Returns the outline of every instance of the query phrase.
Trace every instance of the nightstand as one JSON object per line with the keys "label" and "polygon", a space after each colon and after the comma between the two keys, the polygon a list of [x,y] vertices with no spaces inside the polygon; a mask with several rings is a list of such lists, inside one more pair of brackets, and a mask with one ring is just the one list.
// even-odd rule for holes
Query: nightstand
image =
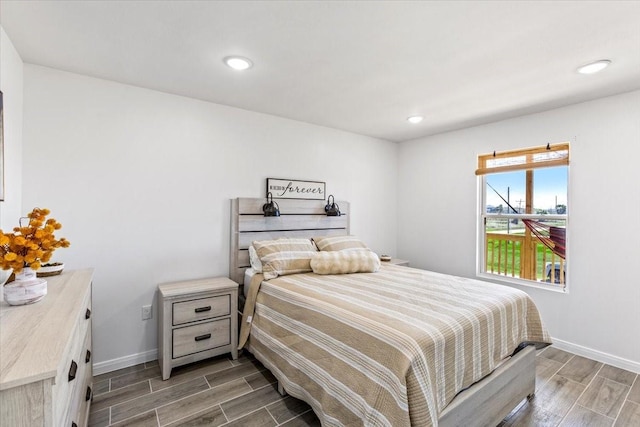
{"label": "nightstand", "polygon": [[233,359],[237,359],[237,344],[238,340],[237,317],[238,283],[224,277],[219,277],[162,284],[158,286],[158,304],[159,308],[158,325],[158,356],[163,380],[169,379],[172,368],[226,353],[231,353]]}
{"label": "nightstand", "polygon": [[386,261],[387,263],[400,266],[409,266],[409,261],[407,260],[393,258],[389,261]]}

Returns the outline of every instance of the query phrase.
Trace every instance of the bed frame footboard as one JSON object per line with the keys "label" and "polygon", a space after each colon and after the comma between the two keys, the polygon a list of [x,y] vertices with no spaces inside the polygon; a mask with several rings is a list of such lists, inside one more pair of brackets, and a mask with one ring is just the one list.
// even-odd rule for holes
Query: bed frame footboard
{"label": "bed frame footboard", "polygon": [[496,426],[524,399],[531,398],[535,392],[535,347],[529,345],[514,356],[485,378],[471,387],[459,393],[453,401],[444,409],[439,418],[439,427],[470,426]]}
{"label": "bed frame footboard", "polygon": [[279,381],[277,381],[277,390],[280,395],[284,397],[288,395],[288,394],[284,388],[281,382]]}

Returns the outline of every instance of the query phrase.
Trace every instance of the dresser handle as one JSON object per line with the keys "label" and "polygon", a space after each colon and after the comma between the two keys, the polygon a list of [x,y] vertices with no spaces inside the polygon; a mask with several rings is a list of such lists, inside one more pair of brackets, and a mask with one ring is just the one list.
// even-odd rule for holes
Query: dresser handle
{"label": "dresser handle", "polygon": [[211,338],[211,333],[207,334],[198,336],[195,337],[195,341],[199,341]]}
{"label": "dresser handle", "polygon": [[195,312],[198,313],[204,312],[211,311],[212,307],[210,306],[206,306],[204,307],[200,307],[195,309]]}
{"label": "dresser handle", "polygon": [[69,382],[75,379],[77,371],[77,368],[78,366],[76,362],[72,360],[70,368],[68,375],[68,380]]}
{"label": "dresser handle", "polygon": [[89,401],[92,397],[92,390],[90,386],[87,386],[86,394],[85,399],[87,401]]}
{"label": "dresser handle", "polygon": [[91,315],[91,310],[89,309],[87,309],[85,315],[85,319],[90,319]]}
{"label": "dresser handle", "polygon": [[85,363],[88,363],[91,359],[91,352],[92,351],[88,350],[87,349],[85,359]]}
{"label": "dresser handle", "polygon": [[72,422],[71,425],[71,427],[78,427],[76,423],[74,422]]}

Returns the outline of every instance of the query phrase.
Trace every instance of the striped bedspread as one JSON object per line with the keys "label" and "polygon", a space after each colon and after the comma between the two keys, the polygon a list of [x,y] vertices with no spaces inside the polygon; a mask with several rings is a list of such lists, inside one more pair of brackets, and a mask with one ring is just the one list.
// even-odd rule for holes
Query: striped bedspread
{"label": "striped bedspread", "polygon": [[262,275],[256,275],[250,286],[242,324],[240,347],[246,338],[250,350],[281,382],[288,393],[309,403],[325,426],[341,425],[390,426],[437,426],[438,415],[458,392],[489,374],[523,342],[551,343],[536,307],[526,293],[504,286],[405,267],[383,265],[379,272],[325,276],[310,273],[284,276],[260,283]]}

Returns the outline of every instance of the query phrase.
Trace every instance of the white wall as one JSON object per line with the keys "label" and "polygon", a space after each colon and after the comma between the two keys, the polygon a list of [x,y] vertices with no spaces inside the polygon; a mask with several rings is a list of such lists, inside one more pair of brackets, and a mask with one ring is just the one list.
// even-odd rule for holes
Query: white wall
{"label": "white wall", "polygon": [[[0,229],[10,232],[16,225],[21,214],[22,186],[22,138],[23,116],[23,62],[2,27],[0,27],[0,89],[3,93],[3,125],[4,129],[3,148],[4,159],[2,167],[4,171],[4,201],[0,201]],[[0,284],[8,278],[10,271],[0,270]]]}
{"label": "white wall", "polygon": [[4,111],[4,182],[5,198],[0,204],[0,228],[4,230],[10,230],[17,225],[17,221],[22,214],[21,209],[22,187],[22,141],[23,119],[23,62],[2,27],[0,27],[0,89],[3,93]]}
{"label": "white wall", "polygon": [[[228,274],[230,198],[264,196],[267,177],[319,180],[327,182],[327,191],[340,200],[350,200],[352,231],[378,252],[396,253],[394,204],[388,212],[379,210],[379,194],[393,194],[397,187],[397,144],[308,124],[26,64],[25,68],[24,197],[25,211],[35,206],[47,207],[63,225],[59,235],[71,240],[71,248],[58,250],[54,256],[72,269],[94,266],[94,349],[98,366],[116,367],[118,361],[127,364],[143,358],[155,358],[156,336],[155,289],[162,282]],[[141,322],[141,306],[154,302],[154,320]]]}
{"label": "white wall", "polygon": [[640,259],[640,179],[637,166],[640,153],[640,90],[629,93],[541,113],[406,142],[400,144],[398,190],[398,239],[399,257],[410,259],[413,266],[469,277],[475,277],[476,253],[477,178],[474,174],[478,154],[571,140],[571,156],[569,193],[570,227],[568,239],[570,293],[563,294],[527,287],[520,287],[533,297],[552,336],[567,349],[640,372],[640,280],[634,264]]}

